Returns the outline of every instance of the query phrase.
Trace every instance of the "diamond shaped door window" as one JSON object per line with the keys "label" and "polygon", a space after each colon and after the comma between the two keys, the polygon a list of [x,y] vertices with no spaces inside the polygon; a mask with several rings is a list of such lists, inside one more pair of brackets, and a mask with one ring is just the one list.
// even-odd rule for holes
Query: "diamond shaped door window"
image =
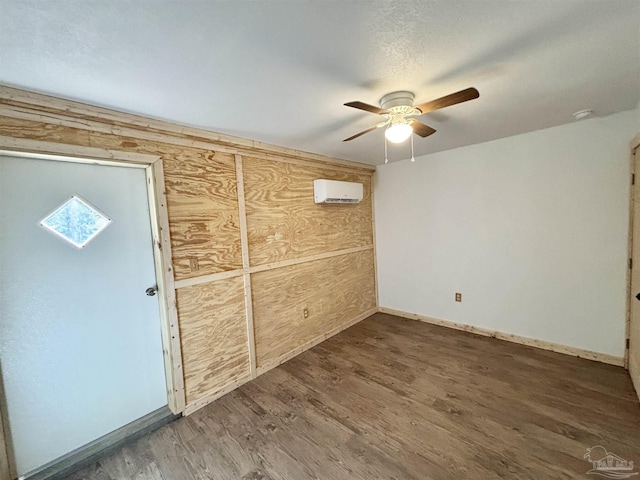
{"label": "diamond shaped door window", "polygon": [[76,195],[74,195],[41,221],[40,225],[56,235],[62,238],[78,248],[83,248],[112,222],[112,219],[101,212],[95,207],[85,200]]}

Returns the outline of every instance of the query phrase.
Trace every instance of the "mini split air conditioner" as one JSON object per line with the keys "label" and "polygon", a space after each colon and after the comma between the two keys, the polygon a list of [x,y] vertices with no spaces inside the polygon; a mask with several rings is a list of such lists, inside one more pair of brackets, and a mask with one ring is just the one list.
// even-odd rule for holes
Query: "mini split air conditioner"
{"label": "mini split air conditioner", "polygon": [[324,179],[314,180],[314,197],[315,203],[330,204],[352,204],[359,203],[363,197],[363,185],[359,183],[340,181],[336,181]]}

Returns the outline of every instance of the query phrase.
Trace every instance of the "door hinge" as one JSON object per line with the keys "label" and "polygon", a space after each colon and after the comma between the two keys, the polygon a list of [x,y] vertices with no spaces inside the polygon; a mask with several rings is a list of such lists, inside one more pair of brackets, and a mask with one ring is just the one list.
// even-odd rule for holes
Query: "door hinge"
{"label": "door hinge", "polygon": [[628,337],[626,340],[626,350],[629,350],[630,346],[630,340]]}
{"label": "door hinge", "polygon": [[632,258],[629,258],[629,269],[632,269],[633,267],[633,263]]}
{"label": "door hinge", "polygon": [[631,185],[635,185],[635,174],[632,174]]}

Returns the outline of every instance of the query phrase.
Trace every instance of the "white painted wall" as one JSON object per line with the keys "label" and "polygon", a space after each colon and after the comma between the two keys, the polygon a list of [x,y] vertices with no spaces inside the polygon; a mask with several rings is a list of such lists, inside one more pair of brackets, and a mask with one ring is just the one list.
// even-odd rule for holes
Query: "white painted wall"
{"label": "white painted wall", "polygon": [[[630,141],[640,130],[637,109],[601,118],[595,118],[417,158],[416,162],[402,161],[378,167],[375,186],[375,214],[380,306],[618,356],[624,355]],[[454,292],[463,292],[462,304],[454,301]]]}

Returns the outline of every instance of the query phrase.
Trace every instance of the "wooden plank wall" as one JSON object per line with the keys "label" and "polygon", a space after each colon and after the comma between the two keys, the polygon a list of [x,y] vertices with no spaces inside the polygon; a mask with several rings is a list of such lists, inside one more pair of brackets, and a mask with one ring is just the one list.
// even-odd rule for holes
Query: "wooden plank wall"
{"label": "wooden plank wall", "polygon": [[[0,86],[0,132],[2,136],[157,155],[162,158],[165,177],[187,407],[184,413],[189,413],[335,333],[374,313],[377,308],[373,241],[372,188],[373,167],[313,155],[180,126]],[[316,205],[313,201],[313,180],[319,177],[364,183],[364,201],[357,205]]]}

